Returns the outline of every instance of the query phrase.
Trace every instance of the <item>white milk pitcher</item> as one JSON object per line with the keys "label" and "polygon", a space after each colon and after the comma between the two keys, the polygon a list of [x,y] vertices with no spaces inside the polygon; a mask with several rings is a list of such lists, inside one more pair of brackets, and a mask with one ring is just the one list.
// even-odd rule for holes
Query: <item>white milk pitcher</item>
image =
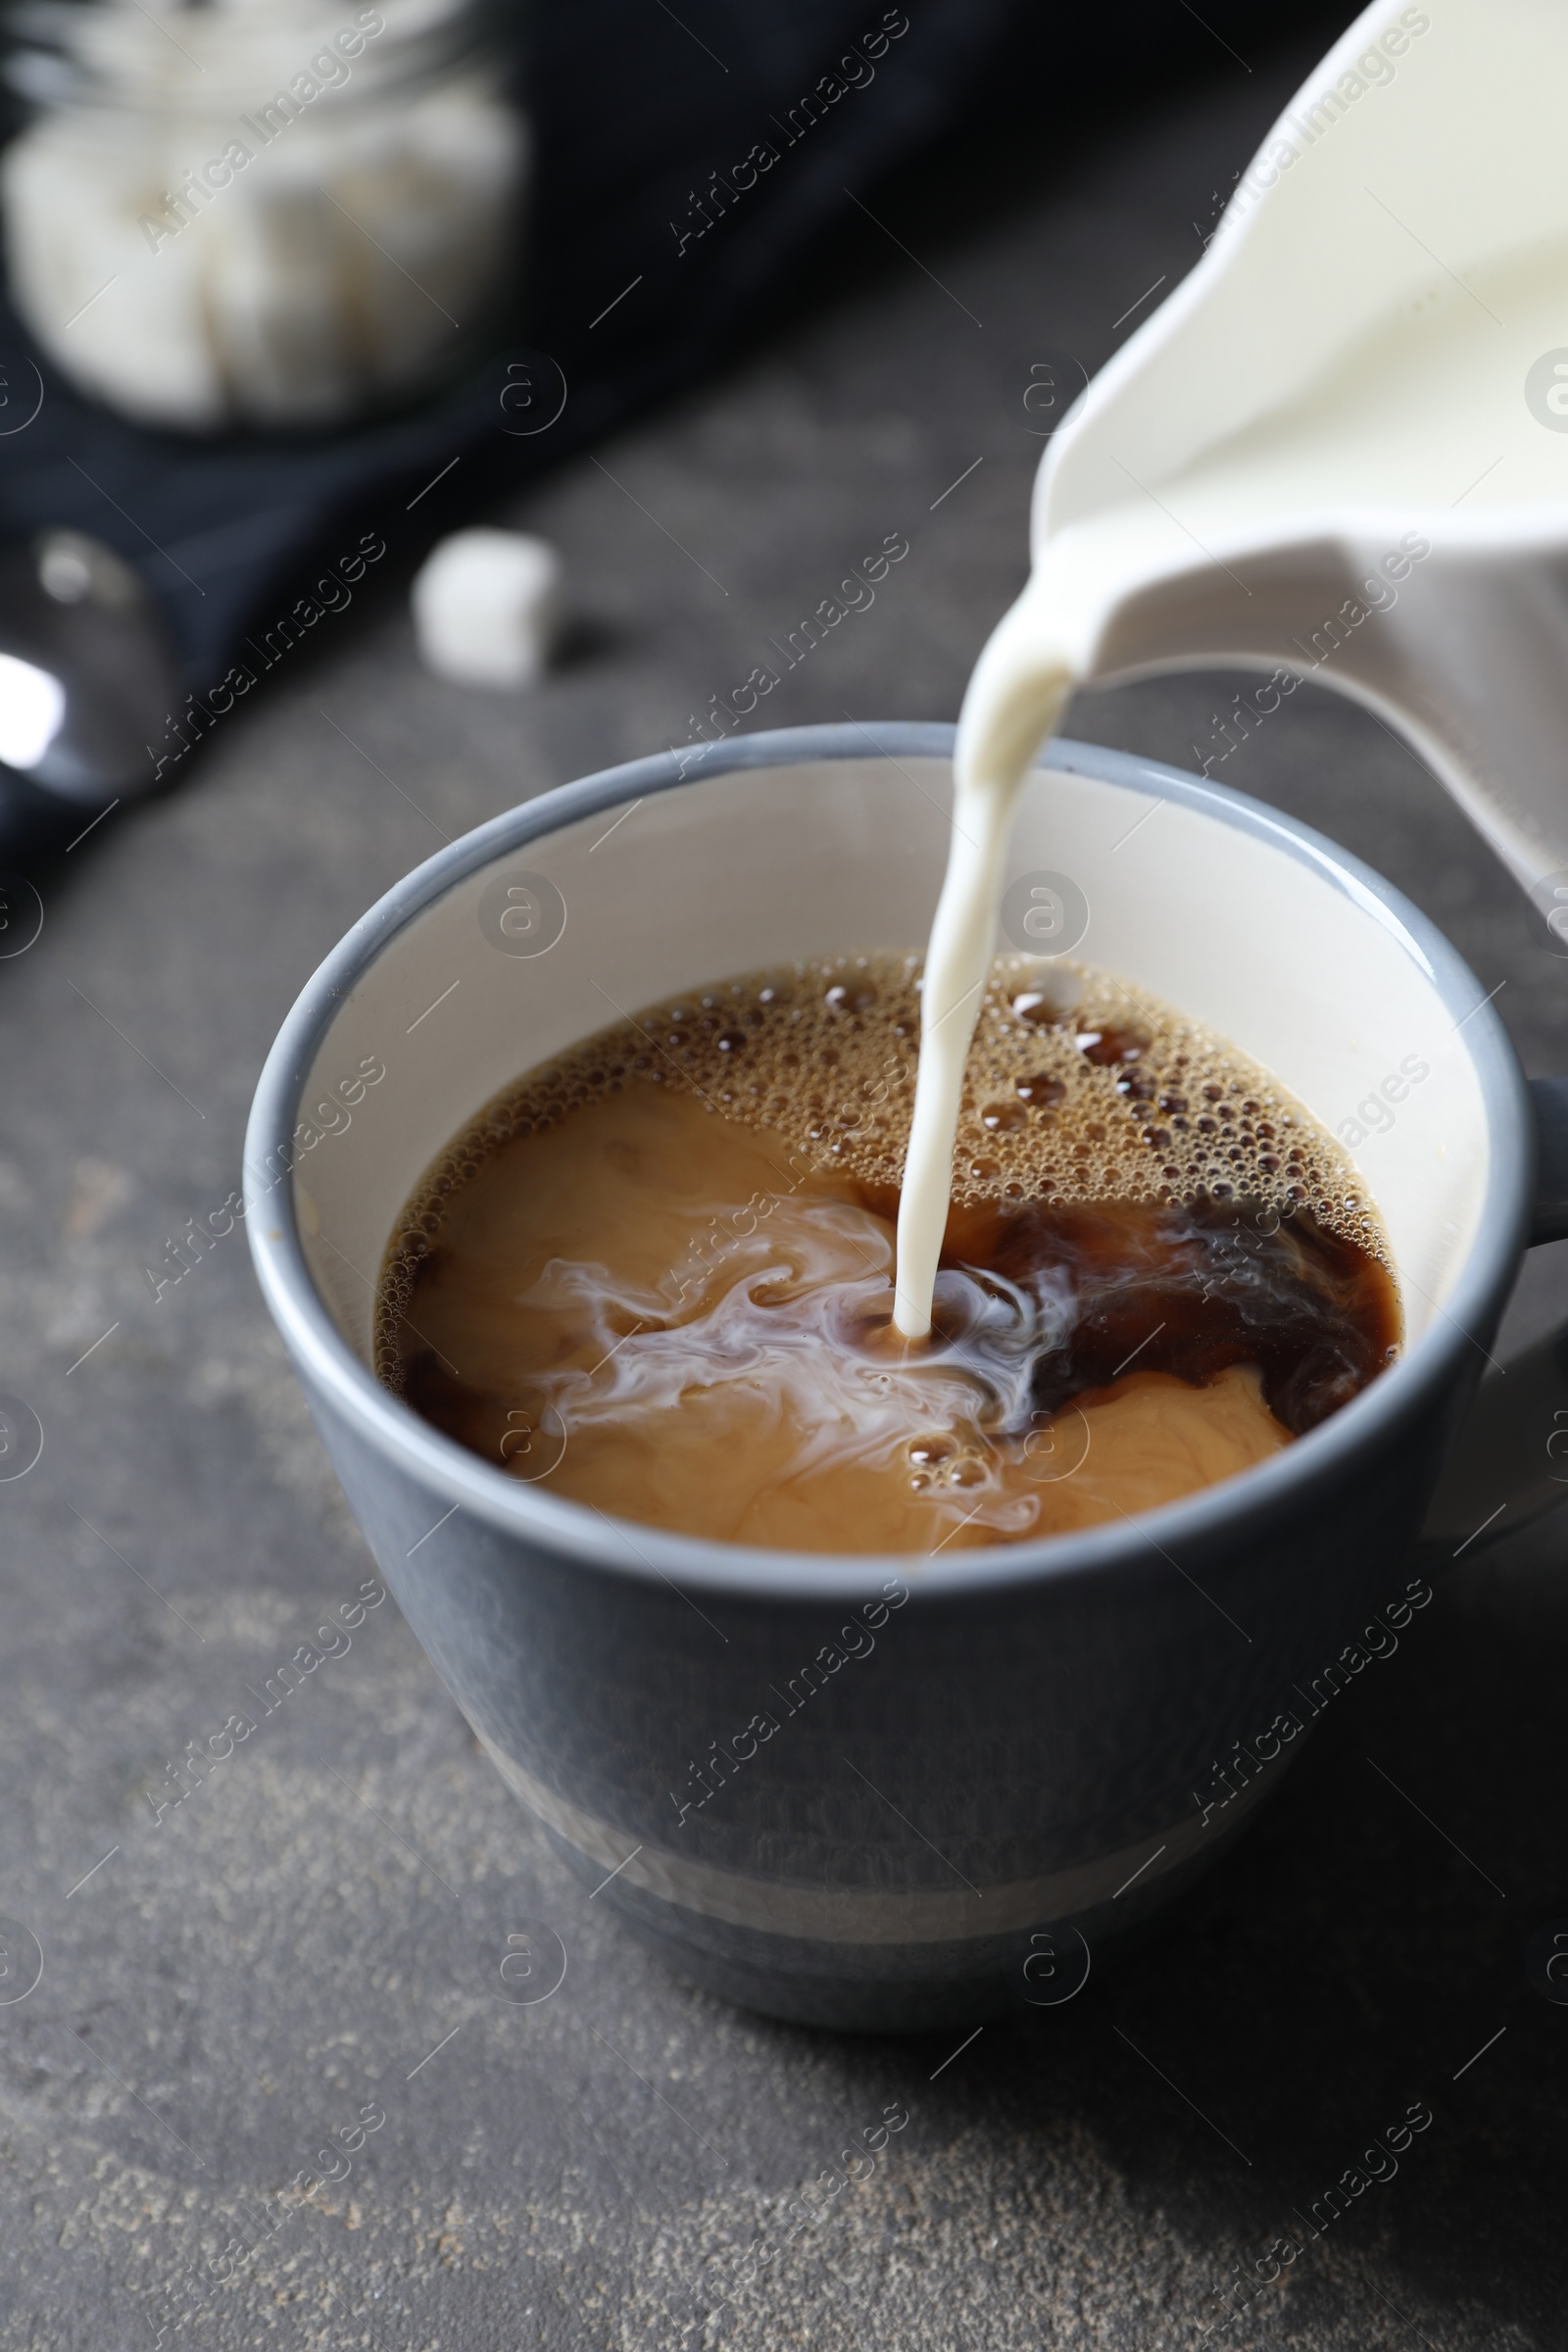
{"label": "white milk pitcher", "polygon": [[928,1333],[968,1044],[986,981],[1012,813],[1027,765],[1076,686],[1156,669],[1225,662],[1273,670],[1239,723],[1248,733],[1308,674],[1362,701],[1402,731],[1470,814],[1568,946],[1568,190],[1560,135],[1568,105],[1568,0],[1380,0],[1326,57],[1262,143],[1200,265],[1086,389],[1048,447],[1035,490],[1031,580],[983,649],[959,712],[952,852],[926,956],[920,1067],[900,1208],[895,1324],[912,1342]]}
{"label": "white milk pitcher", "polygon": [[1568,870],[1568,9],[1563,0],[1428,0],[1368,8],[1316,69],[1261,145],[1198,267],[1090,384],[1046,450],[1033,500],[1033,559],[1080,589],[1070,663],[1080,682],[1220,662],[1276,671],[1251,706],[1264,715],[1306,674],[1360,701],[1405,734],[1549,918]]}

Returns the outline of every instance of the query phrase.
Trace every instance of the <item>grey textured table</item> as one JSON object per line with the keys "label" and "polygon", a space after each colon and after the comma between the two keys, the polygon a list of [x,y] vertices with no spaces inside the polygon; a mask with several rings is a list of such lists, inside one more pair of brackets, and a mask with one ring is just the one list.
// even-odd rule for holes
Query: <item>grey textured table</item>
{"label": "grey textured table", "polygon": [[[0,2345],[385,2345],[401,2352],[719,2343],[843,2347],[1197,2346],[1223,2291],[1413,2101],[1435,2119],[1398,2162],[1233,2320],[1231,2343],[1469,2352],[1564,2344],[1563,2133],[1568,2017],[1527,1987],[1526,1936],[1568,1909],[1567,1587],[1553,1525],[1458,1568],[1397,1647],[1348,1690],[1237,1856],[1144,1951],[1064,2009],[949,2044],[836,2040],[737,2014],[672,1981],[603,1918],[504,1789],[388,1601],[297,1693],[263,1714],[265,1679],[370,1572],[233,1235],[154,1298],[183,1220],[225,1200],[257,1066],[299,983],[361,908],[433,847],[526,794],[674,739],[890,531],[908,535],[908,560],[778,688],[769,721],[952,715],[982,634],[1022,578],[1031,364],[1062,344],[1097,365],[1143,289],[1178,275],[1292,72],[1218,63],[1217,79],[1074,162],[1044,157],[955,210],[959,172],[889,191],[877,215],[921,263],[858,220],[827,296],[704,395],[555,477],[517,512],[564,550],[578,622],[574,658],[532,699],[468,696],[421,676],[396,598],[331,622],[249,712],[220,728],[187,788],[70,863],[36,947],[2,969],[4,1334],[0,1380],[38,1413],[46,1443],[34,1469],[0,1489],[0,1911],[39,1939],[43,1981],[0,2011]],[[1304,689],[1215,772],[1320,824],[1400,882],[1467,954],[1534,1069],[1568,1068],[1568,969],[1530,948],[1510,885],[1414,760],[1370,718]],[[699,2266],[784,2235],[786,2201],[892,2100],[910,2116],[878,2167],[715,2314]],[[1192,765],[1225,704],[1224,680],[1190,678],[1084,700],[1072,729]],[[537,2007],[488,1999],[474,1964],[481,1933],[516,1916],[550,1926],[569,1954],[565,1983]],[[239,1710],[260,1728],[177,1804],[170,1763]],[[384,2112],[339,2181],[301,2195],[325,2137]],[[1539,1329],[1564,1287],[1548,1253],[1531,1264],[1513,1323]],[[199,2307],[179,2280],[213,2257],[223,2279]]]}

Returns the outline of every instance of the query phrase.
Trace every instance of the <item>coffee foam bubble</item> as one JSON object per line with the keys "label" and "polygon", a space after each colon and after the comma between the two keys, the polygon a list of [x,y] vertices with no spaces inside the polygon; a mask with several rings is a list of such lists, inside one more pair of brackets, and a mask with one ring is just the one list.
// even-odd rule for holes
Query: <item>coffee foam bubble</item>
{"label": "coffee foam bubble", "polygon": [[[987,1203],[1192,1202],[1203,1197],[1246,1203],[1276,1223],[1305,1206],[1322,1226],[1389,1265],[1384,1234],[1342,1149],[1281,1085],[1222,1038],[1146,992],[1085,966],[1009,955],[994,961],[970,1052],[953,1168],[953,1203],[958,1211]],[[376,1355],[381,1378],[402,1386],[397,1327],[449,1202],[501,1144],[553,1127],[573,1111],[633,1084],[693,1094],[718,1116],[782,1135],[807,1164],[856,1179],[889,1206],[902,1179],[918,1050],[920,958],[871,953],[801,961],[667,1000],[602,1032],[509,1086],[478,1113],[432,1168],[408,1205],[389,1250],[380,1289]]]}

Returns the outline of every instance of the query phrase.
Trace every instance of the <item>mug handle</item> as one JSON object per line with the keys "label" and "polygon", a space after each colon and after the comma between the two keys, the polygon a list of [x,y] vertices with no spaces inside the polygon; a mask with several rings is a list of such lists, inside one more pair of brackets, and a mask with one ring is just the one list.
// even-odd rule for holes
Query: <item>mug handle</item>
{"label": "mug handle", "polygon": [[[1438,1566],[1461,1555],[1468,1558],[1535,1521],[1568,1498],[1568,1325],[1483,1379],[1446,1463],[1419,1539]],[[1537,1133],[1537,1183],[1530,1246],[1568,1238],[1568,1078],[1529,1081]]]}

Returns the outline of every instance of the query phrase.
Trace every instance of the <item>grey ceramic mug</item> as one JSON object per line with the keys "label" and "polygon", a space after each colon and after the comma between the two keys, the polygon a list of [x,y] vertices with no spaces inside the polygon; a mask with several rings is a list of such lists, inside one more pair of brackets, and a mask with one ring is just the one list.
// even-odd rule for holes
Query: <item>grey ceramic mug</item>
{"label": "grey ceramic mug", "polygon": [[377,904],[309,982],[265,1065],[246,1141],[247,1220],[259,1277],[358,1520],[414,1630],[502,1773],[577,1873],[683,1974],[757,2009],[828,2026],[904,2031],[1073,1997],[1097,1956],[1216,1858],[1299,1749],[1367,1611],[1397,1624],[1429,1593],[1427,1562],[1548,1505],[1568,1472],[1568,1392],[1555,1343],[1487,1387],[1456,1445],[1526,1240],[1568,1231],[1568,1141],[1558,1093],[1529,1090],[1481,985],[1435,928],[1380,877],[1307,829],[1194,777],[1085,745],[1054,743],[1025,786],[1009,872],[1088,914],[1076,951],[1225,1032],[1349,1142],[1392,1239],[1409,1338],[1399,1361],[1332,1420],[1242,1477],[1132,1521],[974,1553],[831,1558],[728,1546],[610,1520],[460,1449],[376,1383],[370,1352],[374,1282],[401,1206],[453,1132],[517,1073],[642,1004],[740,972],[825,952],[921,948],[942,873],[951,795],[950,728],[895,725],[783,731],[624,765],[532,801],[444,850]]}

